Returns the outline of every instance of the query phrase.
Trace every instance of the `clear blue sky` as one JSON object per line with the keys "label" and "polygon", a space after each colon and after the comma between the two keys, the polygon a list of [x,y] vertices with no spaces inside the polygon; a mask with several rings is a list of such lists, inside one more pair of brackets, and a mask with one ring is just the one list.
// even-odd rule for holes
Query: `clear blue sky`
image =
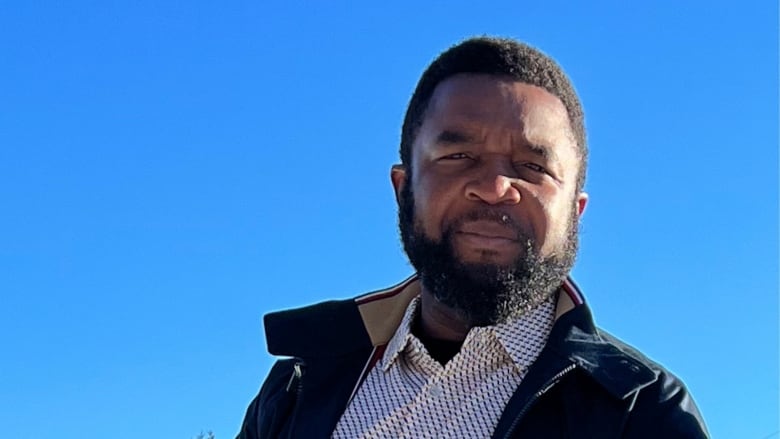
{"label": "clear blue sky", "polygon": [[397,239],[395,207],[387,173],[396,153],[403,111],[420,73],[436,54],[464,37],[486,33],[520,38],[554,56],[572,77],[585,105],[592,157],[587,189],[591,196],[582,231],[582,251],[574,273],[593,308],[597,322],[679,374],[691,388],[715,438],[761,439],[778,436],[778,15],[775,1],[535,2],[397,2],[392,6],[366,6],[364,2],[210,2],[141,1],[2,2],[0,12],[0,427],[7,438],[187,438],[211,428],[219,439],[232,438],[270,365],[261,329],[261,316],[268,311],[357,294],[393,284],[411,273]]}

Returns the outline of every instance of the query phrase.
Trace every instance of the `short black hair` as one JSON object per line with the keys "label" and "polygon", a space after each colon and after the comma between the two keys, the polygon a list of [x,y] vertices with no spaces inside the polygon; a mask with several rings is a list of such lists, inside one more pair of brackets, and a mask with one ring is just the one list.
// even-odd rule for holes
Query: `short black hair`
{"label": "short black hair", "polygon": [[430,64],[421,77],[410,100],[404,120],[401,135],[400,153],[402,165],[411,166],[411,149],[418,131],[423,122],[428,104],[437,85],[452,76],[465,73],[507,76],[521,82],[540,87],[559,98],[566,109],[577,146],[577,151],[580,157],[580,164],[577,181],[577,191],[581,191],[584,186],[588,152],[584,122],[584,113],[578,96],[570,80],[559,65],[551,58],[537,49],[513,39],[491,37],[474,37],[466,40],[450,48],[442,53]]}

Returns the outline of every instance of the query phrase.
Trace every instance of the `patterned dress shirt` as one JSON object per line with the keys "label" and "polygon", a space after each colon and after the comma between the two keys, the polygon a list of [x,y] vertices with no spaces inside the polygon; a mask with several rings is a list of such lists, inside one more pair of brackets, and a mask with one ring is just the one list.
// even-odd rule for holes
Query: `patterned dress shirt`
{"label": "patterned dress shirt", "polygon": [[415,298],[407,308],[402,321],[376,365],[371,369],[336,426],[332,438],[487,438],[491,436],[508,401],[530,367],[539,355],[547,340],[555,319],[555,295],[533,310],[512,322],[493,326],[472,328],[459,351],[444,367],[430,356],[421,342],[411,331],[419,307],[420,297]]}

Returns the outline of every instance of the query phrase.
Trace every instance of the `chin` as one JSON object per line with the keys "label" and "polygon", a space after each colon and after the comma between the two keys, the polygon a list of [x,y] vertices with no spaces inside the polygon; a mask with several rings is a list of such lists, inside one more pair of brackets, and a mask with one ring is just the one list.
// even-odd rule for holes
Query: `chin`
{"label": "chin", "polygon": [[465,266],[491,266],[500,269],[508,269],[517,266],[520,259],[525,256],[521,254],[507,254],[491,250],[473,250],[465,253],[460,252],[456,252],[455,257],[456,261]]}

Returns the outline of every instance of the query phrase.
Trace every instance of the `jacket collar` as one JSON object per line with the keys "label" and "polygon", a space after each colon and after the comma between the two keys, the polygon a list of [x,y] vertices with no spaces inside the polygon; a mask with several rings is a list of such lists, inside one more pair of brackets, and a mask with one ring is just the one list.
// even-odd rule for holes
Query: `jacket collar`
{"label": "jacket collar", "polygon": [[265,329],[268,351],[274,355],[298,357],[313,357],[342,355],[362,349],[369,349],[386,345],[401,322],[407,306],[420,292],[420,286],[415,275],[392,287],[365,294],[352,299],[325,302],[301,308],[270,313],[264,316]]}
{"label": "jacket collar", "polygon": [[[392,287],[363,295],[354,299],[358,308],[373,346],[381,346],[387,344],[395,333],[402,320],[409,303],[420,294],[421,290],[420,282],[417,275],[413,275],[402,282]],[[584,304],[584,299],[579,289],[571,279],[567,277],[559,291],[556,309],[556,319],[578,306]]]}
{"label": "jacket collar", "polygon": [[[338,356],[385,346],[399,325],[409,302],[420,293],[420,283],[415,275],[395,286],[363,295],[351,300],[329,301],[299,309],[270,313],[264,317],[268,350],[271,354],[304,358]],[[545,349],[562,360],[575,364],[613,395],[621,399],[655,381],[659,373],[646,365],[651,362],[631,348],[610,335],[596,328],[589,310],[580,291],[571,279],[567,279],[559,292],[555,323]],[[542,367],[548,359],[543,354],[537,361]]]}

